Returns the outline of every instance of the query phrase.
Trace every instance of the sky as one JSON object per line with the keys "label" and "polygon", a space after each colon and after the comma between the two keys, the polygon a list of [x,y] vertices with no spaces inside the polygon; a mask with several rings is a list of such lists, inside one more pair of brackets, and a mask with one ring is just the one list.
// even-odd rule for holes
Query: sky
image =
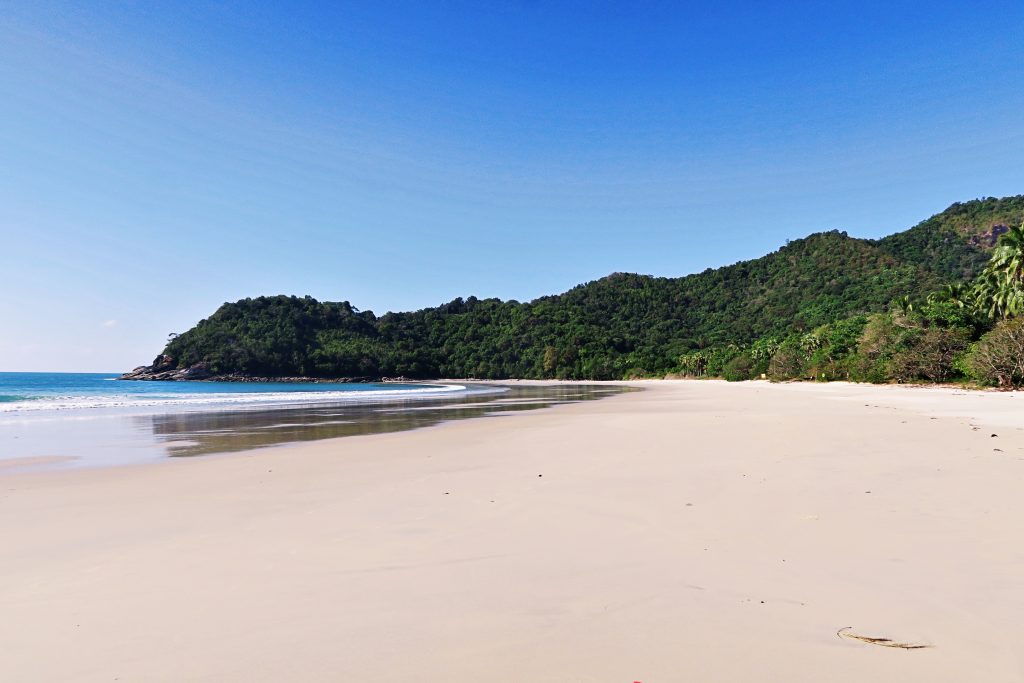
{"label": "sky", "polygon": [[873,238],[907,228],[959,200],[1024,193],[1024,2],[452,2],[5,2],[0,10],[0,371],[122,371],[152,360],[172,332],[183,332],[224,302],[265,294],[307,294],[377,312],[413,310],[471,295],[526,301],[619,271],[678,276],[762,255],[808,233],[836,228]]}

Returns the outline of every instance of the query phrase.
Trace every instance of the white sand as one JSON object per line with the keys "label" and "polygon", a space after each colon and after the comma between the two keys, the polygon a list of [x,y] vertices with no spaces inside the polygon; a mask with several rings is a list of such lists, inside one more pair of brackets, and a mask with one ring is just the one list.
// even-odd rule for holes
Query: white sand
{"label": "white sand", "polygon": [[[562,681],[995,682],[1024,679],[1024,395],[881,387],[660,382],[641,393],[497,418],[456,422],[421,431],[336,440],[243,454],[112,469],[0,475],[0,681]],[[847,625],[860,634],[934,646],[908,652],[839,638],[835,631]]]}

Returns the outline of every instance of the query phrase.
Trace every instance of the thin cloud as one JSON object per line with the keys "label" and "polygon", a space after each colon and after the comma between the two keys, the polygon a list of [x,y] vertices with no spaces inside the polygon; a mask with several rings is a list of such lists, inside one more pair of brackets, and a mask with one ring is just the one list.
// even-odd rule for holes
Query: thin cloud
{"label": "thin cloud", "polygon": [[103,321],[102,326],[106,328],[110,328],[114,327],[118,324],[118,320],[114,319]]}

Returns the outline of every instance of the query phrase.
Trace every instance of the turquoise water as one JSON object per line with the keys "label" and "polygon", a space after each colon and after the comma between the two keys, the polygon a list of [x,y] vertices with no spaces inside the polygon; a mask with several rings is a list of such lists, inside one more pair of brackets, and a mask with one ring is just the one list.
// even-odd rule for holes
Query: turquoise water
{"label": "turquoise water", "polygon": [[389,384],[171,382],[119,381],[114,374],[88,373],[0,373],[0,414],[42,411],[74,411],[104,409],[154,410],[161,411],[280,406],[316,402],[376,402],[394,399],[438,397],[467,390],[459,385]]}

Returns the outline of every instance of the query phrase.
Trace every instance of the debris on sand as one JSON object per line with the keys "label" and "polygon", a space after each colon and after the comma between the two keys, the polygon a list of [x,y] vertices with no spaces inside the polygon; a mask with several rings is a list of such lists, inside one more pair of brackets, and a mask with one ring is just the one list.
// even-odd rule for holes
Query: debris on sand
{"label": "debris on sand", "polygon": [[851,626],[840,628],[836,633],[837,637],[851,639],[884,647],[903,649],[910,650],[931,648],[931,645],[910,643],[897,642],[887,638],[872,637],[860,635],[850,632]]}

